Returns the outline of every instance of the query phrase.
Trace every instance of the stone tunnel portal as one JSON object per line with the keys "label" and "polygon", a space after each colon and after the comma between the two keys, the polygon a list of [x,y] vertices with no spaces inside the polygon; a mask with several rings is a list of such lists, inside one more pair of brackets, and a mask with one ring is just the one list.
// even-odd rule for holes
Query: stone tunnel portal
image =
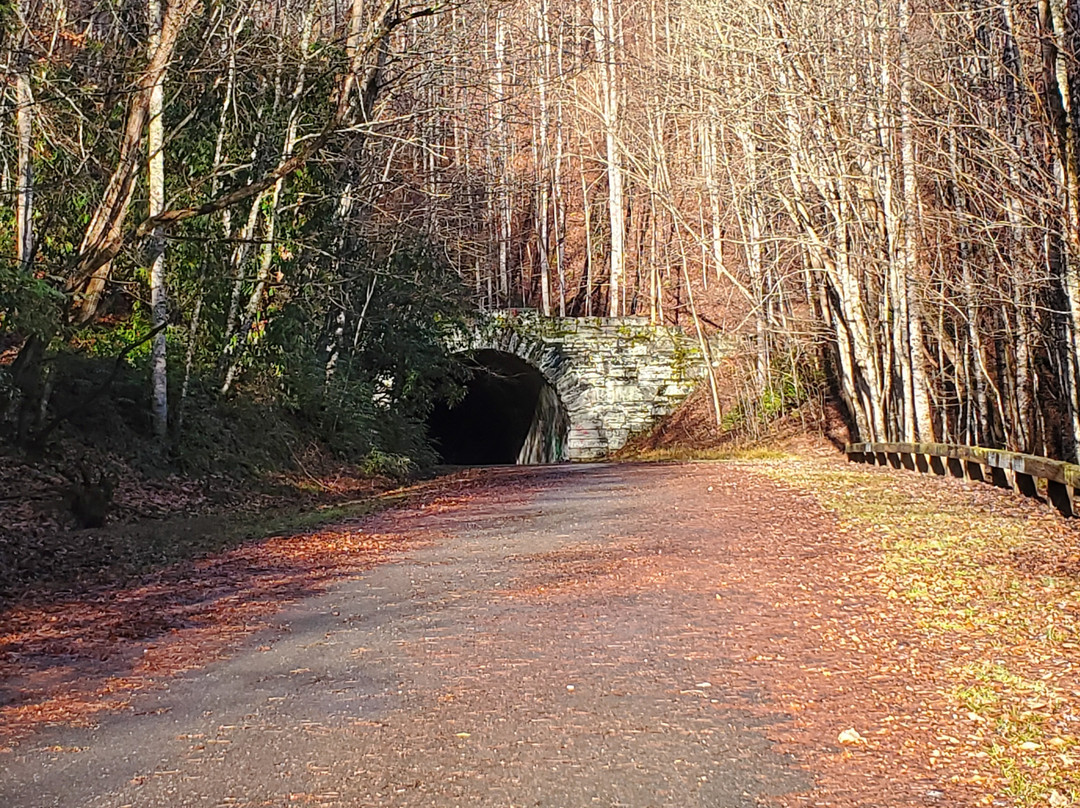
{"label": "stone tunnel portal", "polygon": [[570,422],[568,414],[555,389],[535,367],[515,355],[502,351],[485,349],[469,352],[468,359],[473,371],[464,398],[453,407],[441,403],[434,410],[428,420],[429,434],[444,463],[456,465],[532,464],[561,462],[567,459],[567,444]]}

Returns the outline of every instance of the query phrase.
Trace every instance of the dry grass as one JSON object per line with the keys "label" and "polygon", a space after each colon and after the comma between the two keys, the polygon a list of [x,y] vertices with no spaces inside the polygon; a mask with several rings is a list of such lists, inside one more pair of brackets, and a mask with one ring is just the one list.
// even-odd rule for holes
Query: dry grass
{"label": "dry grass", "polygon": [[875,540],[876,571],[869,580],[908,616],[921,642],[940,658],[939,674],[933,686],[967,726],[971,770],[985,769],[1001,784],[1002,796],[1019,806],[1063,806],[1080,804],[1080,563],[1080,529],[1040,506],[989,487],[901,472],[795,458],[760,465],[761,472],[774,479],[810,492],[853,533],[869,533]]}

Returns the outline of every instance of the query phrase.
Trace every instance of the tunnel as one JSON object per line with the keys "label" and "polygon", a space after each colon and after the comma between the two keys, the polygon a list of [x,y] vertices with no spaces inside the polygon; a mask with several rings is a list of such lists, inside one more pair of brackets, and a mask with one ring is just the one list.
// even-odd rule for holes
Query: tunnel
{"label": "tunnel", "polygon": [[454,465],[531,464],[561,462],[566,459],[569,417],[556,391],[537,369],[515,355],[495,350],[480,350],[469,353],[466,360],[472,372],[463,398],[453,407],[443,403],[436,406],[428,419],[428,434],[443,463]]}

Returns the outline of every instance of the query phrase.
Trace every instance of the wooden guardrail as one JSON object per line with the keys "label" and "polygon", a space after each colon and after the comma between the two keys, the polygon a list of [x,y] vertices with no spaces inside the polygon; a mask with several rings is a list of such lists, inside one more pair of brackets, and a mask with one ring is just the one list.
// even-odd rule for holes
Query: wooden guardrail
{"label": "wooden guardrail", "polygon": [[[1010,488],[1028,497],[1047,501],[1066,517],[1076,516],[1080,510],[1077,490],[1080,486],[1080,465],[1009,451],[936,443],[853,443],[846,446],[845,451],[850,461],[902,468],[989,483],[1002,488]],[[1045,480],[1045,498],[1040,484],[1038,480]]]}

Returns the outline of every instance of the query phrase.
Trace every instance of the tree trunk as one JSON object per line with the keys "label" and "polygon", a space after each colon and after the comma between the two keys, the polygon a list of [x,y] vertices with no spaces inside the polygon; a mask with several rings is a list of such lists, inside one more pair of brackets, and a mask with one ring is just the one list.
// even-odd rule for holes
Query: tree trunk
{"label": "tree trunk", "polygon": [[509,305],[511,293],[510,267],[511,259],[512,215],[510,193],[510,148],[507,115],[508,115],[506,68],[506,31],[505,14],[502,9],[496,9],[494,43],[495,68],[494,73],[494,88],[495,102],[493,110],[496,143],[494,153],[496,175],[495,220],[498,257],[498,282],[499,304]]}
{"label": "tree trunk", "polygon": [[29,24],[29,0],[20,0],[17,14],[18,24],[21,30],[19,38],[19,53],[15,59],[16,113],[17,162],[15,211],[16,217],[16,259],[21,272],[29,274],[32,269],[34,250],[33,223],[34,201],[33,148],[34,102],[31,82],[28,28]]}
{"label": "tree trunk", "polygon": [[[159,226],[151,234],[151,253],[153,259],[150,271],[151,310],[151,325],[157,332],[152,342],[151,351],[152,422],[154,434],[160,445],[167,439],[168,425],[167,329],[168,315],[166,279],[166,247],[164,230]],[[164,210],[165,182],[164,151],[164,71],[150,90],[147,127],[149,217],[156,216]],[[148,0],[148,21],[150,26],[149,51],[152,56],[160,46],[163,19],[161,0]]]}
{"label": "tree trunk", "polygon": [[[230,351],[221,388],[223,394],[228,393],[235,378],[244,349],[262,305],[266,287],[269,281],[275,247],[276,228],[281,196],[287,177],[281,175],[274,184],[267,212],[258,272],[255,283],[235,338],[226,348]],[[296,149],[301,105],[306,85],[306,71],[313,21],[313,9],[307,8],[302,19],[299,44],[301,59],[291,98],[291,104],[282,151],[282,162],[286,162]]]}
{"label": "tree trunk", "polygon": [[539,116],[537,123],[538,138],[535,147],[535,155],[537,188],[535,217],[536,221],[536,239],[540,269],[540,286],[542,310],[546,317],[552,314],[552,285],[550,252],[549,213],[552,184],[552,171],[549,141],[550,119],[548,83],[550,70],[549,47],[547,27],[548,10],[545,0],[541,0],[537,10],[537,36],[539,63],[537,74],[537,94]]}
{"label": "tree trunk", "polygon": [[154,88],[160,85],[171,61],[181,30],[197,4],[197,0],[171,0],[164,9],[157,42],[152,44],[149,62],[138,78],[129,104],[117,162],[102,198],[92,215],[77,256],[67,287],[72,296],[72,319],[83,324],[94,317],[110,273],[110,265],[124,244],[123,228],[130,206],[141,156],[143,133],[150,111],[151,96]]}
{"label": "tree trunk", "polygon": [[916,225],[919,205],[916,166],[912,89],[914,80],[910,48],[910,31],[911,15],[910,0],[899,0],[900,48],[900,116],[901,158],[903,169],[903,214],[902,218],[903,240],[901,265],[903,280],[902,293],[905,297],[908,314],[907,354],[906,361],[910,366],[913,437],[916,441],[933,442],[935,438],[927,377],[921,299],[917,283],[918,261]]}
{"label": "tree trunk", "polygon": [[592,0],[594,38],[599,68],[599,86],[601,117],[605,140],[606,170],[608,182],[608,214],[610,226],[610,256],[609,315],[616,318],[622,311],[621,294],[625,269],[625,205],[623,176],[618,138],[619,108],[618,98],[617,41],[616,35],[617,27],[611,0]]}
{"label": "tree trunk", "polygon": [[1068,66],[1070,55],[1066,41],[1065,0],[1039,0],[1038,11],[1043,33],[1043,56],[1047,104],[1057,143],[1057,159],[1063,181],[1061,187],[1063,215],[1062,233],[1063,251],[1061,271],[1063,290],[1068,306],[1066,331],[1068,344],[1065,356],[1063,379],[1070,426],[1070,443],[1065,452],[1075,459],[1080,452],[1080,333],[1080,171],[1077,138],[1072,115],[1072,90]]}

